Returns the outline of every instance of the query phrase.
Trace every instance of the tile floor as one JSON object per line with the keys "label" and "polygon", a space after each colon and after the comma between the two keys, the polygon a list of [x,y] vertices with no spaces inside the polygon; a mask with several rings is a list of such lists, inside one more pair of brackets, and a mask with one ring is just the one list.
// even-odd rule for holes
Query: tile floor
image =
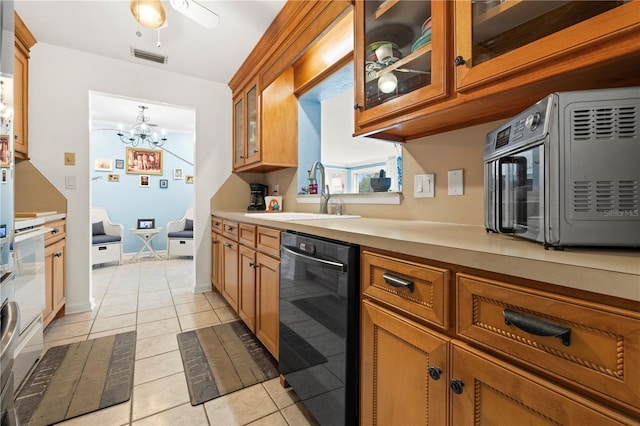
{"label": "tile floor", "polygon": [[194,263],[191,259],[153,260],[144,259],[119,266],[102,266],[93,269],[93,291],[97,307],[91,312],[68,315],[52,322],[45,331],[45,348],[132,330],[137,330],[137,340],[133,396],[128,402],[114,406],[67,421],[64,425],[98,425],[102,426],[139,425],[270,425],[313,425],[317,424],[292,390],[281,388],[278,378],[240,390],[197,406],[191,406],[176,337],[179,332],[239,319],[218,293],[193,294],[192,290]]}

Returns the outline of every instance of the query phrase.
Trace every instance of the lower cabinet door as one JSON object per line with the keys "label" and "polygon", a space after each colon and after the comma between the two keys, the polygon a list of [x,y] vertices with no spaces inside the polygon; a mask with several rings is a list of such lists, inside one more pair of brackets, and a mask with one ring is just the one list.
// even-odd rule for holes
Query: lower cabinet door
{"label": "lower cabinet door", "polygon": [[255,333],[256,297],[256,251],[241,245],[239,247],[239,308],[238,313],[240,317],[251,331]]}
{"label": "lower cabinet door", "polygon": [[256,329],[255,333],[258,338],[275,358],[278,359],[279,355],[279,279],[280,261],[276,259],[261,253],[256,253]]}
{"label": "lower cabinet door", "polygon": [[594,425],[603,426],[608,425],[637,424],[633,420],[585,398],[537,377],[457,341],[452,342],[451,393],[451,425]]}
{"label": "lower cabinet door", "polygon": [[238,311],[239,285],[238,260],[238,244],[235,242],[226,238],[222,238],[223,277],[222,290],[222,295],[233,309],[236,313]]}
{"label": "lower cabinet door", "polygon": [[440,335],[419,324],[407,319],[368,300],[364,300],[362,304],[361,341],[361,413],[360,424],[365,425],[447,425],[448,368],[447,362],[449,343],[448,338]]}

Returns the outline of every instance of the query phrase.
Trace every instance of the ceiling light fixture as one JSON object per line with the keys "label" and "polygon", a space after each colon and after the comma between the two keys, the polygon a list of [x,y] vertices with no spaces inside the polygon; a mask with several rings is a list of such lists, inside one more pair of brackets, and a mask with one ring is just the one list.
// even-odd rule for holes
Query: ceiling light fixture
{"label": "ceiling light fixture", "polygon": [[141,144],[147,143],[152,148],[161,147],[167,141],[165,129],[162,132],[162,137],[152,128],[156,125],[147,124],[150,118],[145,116],[145,111],[149,107],[140,105],[139,108],[140,110],[137,117],[136,123],[129,129],[129,134],[124,135],[122,125],[119,126],[119,130],[117,134],[122,142],[136,147]]}
{"label": "ceiling light fixture", "polygon": [[159,28],[164,25],[166,18],[166,11],[161,1],[162,0],[130,0],[130,10],[136,20],[143,26],[147,28]]}

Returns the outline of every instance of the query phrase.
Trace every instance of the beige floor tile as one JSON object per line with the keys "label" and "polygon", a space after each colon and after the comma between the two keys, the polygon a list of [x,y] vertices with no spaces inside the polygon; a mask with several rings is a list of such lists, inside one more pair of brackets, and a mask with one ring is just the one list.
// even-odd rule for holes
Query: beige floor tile
{"label": "beige floor tile", "polygon": [[201,425],[206,426],[208,423],[203,405],[199,405],[194,407],[187,403],[151,416],[135,422],[133,422],[133,426],[196,426]]}
{"label": "beige floor tile", "polygon": [[137,294],[126,294],[128,295],[112,296],[105,296],[102,300],[100,308],[125,304],[131,304],[137,302]]}
{"label": "beige floor tile", "polygon": [[46,330],[44,336],[44,341],[47,342],[58,340],[68,339],[70,338],[89,334],[93,320],[84,321],[68,324],[56,324],[55,322],[49,325]]}
{"label": "beige floor tile", "polygon": [[136,346],[136,360],[173,351],[178,350],[178,345],[176,335],[176,333],[169,333],[138,340]]}
{"label": "beige floor tile", "polygon": [[175,333],[180,332],[180,325],[177,318],[168,319],[145,324],[139,324],[137,327],[137,340],[169,333]]}
{"label": "beige floor tile", "polygon": [[68,344],[82,341],[87,340],[88,336],[87,335],[83,335],[67,339],[59,340],[45,342],[43,345],[43,349],[42,354],[43,354],[51,347],[67,345]]}
{"label": "beige floor tile", "polygon": [[285,418],[288,424],[292,426],[319,426],[319,424],[308,410],[303,403],[299,402],[300,403],[286,407],[280,411]]}
{"label": "beige floor tile", "polygon": [[215,309],[216,314],[217,314],[220,319],[221,322],[224,323],[234,321],[239,319],[239,317],[232,308],[228,307],[222,307],[224,308],[219,308]]}
{"label": "beige floor tile", "polygon": [[280,381],[279,377],[263,382],[262,384],[265,388],[280,410],[281,409],[299,402],[299,398],[296,394],[291,387],[284,388],[280,385]]}
{"label": "beige floor tile", "polygon": [[148,323],[156,321],[165,319],[176,318],[177,316],[175,307],[171,306],[149,310],[141,311],[138,313],[137,322],[139,324]]}
{"label": "beige floor tile", "polygon": [[218,398],[204,404],[211,424],[220,425],[243,425],[259,419],[277,411],[277,407],[262,386],[258,384]]}
{"label": "beige floor tile", "polygon": [[150,300],[167,299],[171,299],[172,295],[170,289],[156,290],[144,292],[140,290],[139,300]]}
{"label": "beige floor tile", "polygon": [[215,293],[211,292],[209,293],[205,293],[205,297],[207,298],[214,309],[222,308],[227,307],[229,306],[220,293]]}
{"label": "beige floor tile", "polygon": [[136,327],[134,326],[128,326],[128,327],[106,330],[101,332],[93,333],[88,336],[89,339],[95,339],[116,334],[123,333],[131,331],[136,331]]}
{"label": "beige floor tile", "polygon": [[137,385],[168,376],[183,371],[183,366],[179,350],[174,351],[165,353],[135,361],[135,368],[134,385]]}
{"label": "beige floor tile", "polygon": [[141,298],[138,303],[138,311],[143,311],[162,308],[165,307],[169,307],[173,306],[173,301],[171,297],[166,298],[150,299],[146,299],[142,296],[145,294],[141,294]]}
{"label": "beige floor tile", "polygon": [[194,314],[200,312],[209,311],[213,312],[213,309],[209,303],[205,298],[204,300],[200,300],[196,302],[176,305],[175,308],[178,316],[182,316],[190,314]]}
{"label": "beige floor tile", "polygon": [[251,426],[289,426],[285,419],[280,412],[276,412],[269,415],[248,424]]}
{"label": "beige floor tile", "polygon": [[136,324],[137,313],[131,313],[122,315],[102,318],[97,318],[94,322],[90,332],[95,333],[126,327],[133,326]]}
{"label": "beige floor tile", "polygon": [[68,426],[99,426],[113,426],[128,425],[130,421],[131,400],[119,404],[81,416],[69,420],[65,422],[59,423],[59,425]]}
{"label": "beige floor tile", "polygon": [[71,314],[66,315],[55,320],[56,325],[68,324],[86,321],[90,320],[95,319],[98,311],[94,309],[93,311],[84,312]]}
{"label": "beige floor tile", "polygon": [[221,322],[217,315],[212,311],[204,311],[206,312],[201,312],[178,317],[180,322],[181,329],[183,331],[212,326],[221,323]]}
{"label": "beige floor tile", "polygon": [[191,292],[189,293],[183,293],[173,294],[173,301],[175,305],[178,305],[188,303],[192,303],[202,301],[206,301],[206,297],[201,294],[195,294]]}
{"label": "beige floor tile", "polygon": [[116,316],[125,314],[134,313],[137,311],[137,301],[123,304],[111,306],[101,306],[97,314],[96,318],[103,318]]}
{"label": "beige floor tile", "polygon": [[183,373],[179,373],[167,377],[142,384],[134,387],[133,392],[133,399],[132,420],[138,420],[163,411],[172,408],[182,405],[190,401],[185,377]]}

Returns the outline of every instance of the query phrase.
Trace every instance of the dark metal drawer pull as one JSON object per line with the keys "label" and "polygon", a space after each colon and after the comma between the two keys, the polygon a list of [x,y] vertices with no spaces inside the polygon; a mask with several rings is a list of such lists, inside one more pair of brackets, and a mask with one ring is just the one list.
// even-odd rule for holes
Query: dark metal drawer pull
{"label": "dark metal drawer pull", "polygon": [[539,336],[551,336],[560,338],[565,346],[569,346],[571,342],[571,329],[528,316],[509,309],[504,309],[503,313],[506,325],[512,325],[528,333]]}
{"label": "dark metal drawer pull", "polygon": [[227,248],[231,248],[233,246],[229,243],[223,243],[223,246]]}
{"label": "dark metal drawer pull", "polygon": [[414,292],[414,282],[397,277],[392,275],[388,273],[384,273],[383,276],[384,279],[387,284],[394,287],[403,287],[408,288],[410,292]]}

